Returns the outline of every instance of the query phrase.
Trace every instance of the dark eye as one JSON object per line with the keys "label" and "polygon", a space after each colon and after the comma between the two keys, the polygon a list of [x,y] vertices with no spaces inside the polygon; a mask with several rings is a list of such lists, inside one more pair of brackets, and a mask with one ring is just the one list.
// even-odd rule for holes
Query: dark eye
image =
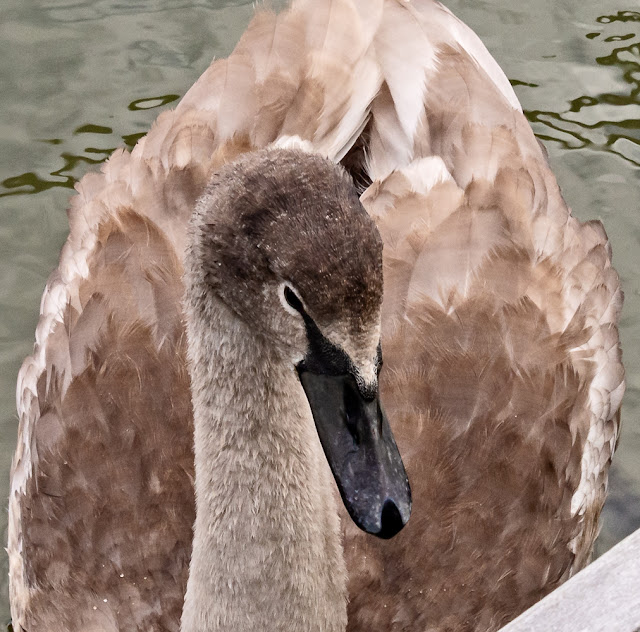
{"label": "dark eye", "polygon": [[378,344],[377,353],[377,375],[379,376],[383,364],[383,360],[381,348],[381,343]]}
{"label": "dark eye", "polygon": [[291,307],[297,311],[302,314],[304,312],[304,308],[300,299],[292,289],[285,285],[284,290],[284,297],[286,301]]}

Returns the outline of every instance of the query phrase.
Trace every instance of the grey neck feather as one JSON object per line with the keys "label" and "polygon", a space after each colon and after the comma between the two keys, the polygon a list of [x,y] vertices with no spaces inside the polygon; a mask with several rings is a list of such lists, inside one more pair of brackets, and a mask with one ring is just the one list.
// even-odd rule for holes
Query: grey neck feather
{"label": "grey neck feather", "polygon": [[182,632],[343,632],[346,627],[346,575],[331,477],[300,382],[291,364],[279,359],[273,348],[215,298],[208,304],[207,313],[200,313],[187,301],[187,312],[195,430],[196,516],[193,550],[181,627]]}

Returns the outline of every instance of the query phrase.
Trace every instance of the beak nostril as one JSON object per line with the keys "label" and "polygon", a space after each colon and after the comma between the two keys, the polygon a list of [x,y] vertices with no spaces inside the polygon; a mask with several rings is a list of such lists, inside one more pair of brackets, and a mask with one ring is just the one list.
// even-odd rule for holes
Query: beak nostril
{"label": "beak nostril", "polygon": [[380,531],[376,535],[383,539],[389,539],[396,535],[405,525],[400,512],[393,500],[387,499],[383,506],[381,516],[381,526]]}

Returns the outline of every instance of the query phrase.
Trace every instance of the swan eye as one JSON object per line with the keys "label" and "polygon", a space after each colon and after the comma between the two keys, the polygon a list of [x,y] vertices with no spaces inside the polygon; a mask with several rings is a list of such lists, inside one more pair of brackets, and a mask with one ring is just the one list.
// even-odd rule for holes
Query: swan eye
{"label": "swan eye", "polygon": [[304,307],[301,300],[292,288],[285,284],[283,293],[286,303],[292,308],[299,313],[302,314],[304,313]]}

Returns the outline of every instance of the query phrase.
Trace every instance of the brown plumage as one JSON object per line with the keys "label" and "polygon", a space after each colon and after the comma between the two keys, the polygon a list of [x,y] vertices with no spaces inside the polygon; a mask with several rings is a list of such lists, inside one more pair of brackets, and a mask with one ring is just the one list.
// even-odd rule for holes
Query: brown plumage
{"label": "brown plumage", "polygon": [[178,630],[194,517],[191,407],[180,296],[187,221],[207,181],[218,168],[243,153],[272,143],[299,144],[344,163],[363,191],[362,202],[377,223],[384,242],[383,369],[380,378],[382,398],[412,483],[415,509],[408,527],[390,542],[374,541],[343,519],[344,546],[349,576],[349,630],[445,630],[484,632],[497,629],[588,563],[606,490],[607,471],[617,438],[624,379],[616,330],[622,297],[606,234],[599,222],[580,223],[570,215],[546,160],[504,76],[474,34],[434,1],[299,0],[281,16],[259,12],[229,59],[213,62],[173,112],[164,113],[131,153],[116,152],[100,173],[83,177],[69,211],[70,235],[45,292],[34,355],[25,360],[18,383],[19,441],[12,472],[9,531],[12,612],[16,630]]}

